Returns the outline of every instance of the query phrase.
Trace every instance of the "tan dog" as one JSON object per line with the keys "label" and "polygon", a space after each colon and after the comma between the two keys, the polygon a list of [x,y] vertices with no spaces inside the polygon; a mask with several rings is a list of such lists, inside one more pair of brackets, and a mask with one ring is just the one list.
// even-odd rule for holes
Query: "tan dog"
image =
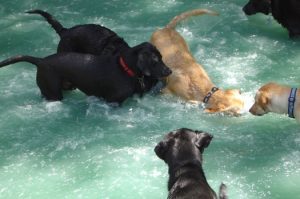
{"label": "tan dog", "polygon": [[191,53],[188,46],[183,38],[175,29],[177,23],[191,16],[195,16],[203,14],[217,15],[217,13],[203,9],[198,9],[189,11],[177,16],[164,28],[156,31],[152,34],[151,43],[158,48],[162,56],[164,63],[172,70],[172,74],[167,78],[167,86],[162,92],[174,94],[182,98],[191,102],[203,102],[205,98],[205,111],[210,113],[221,112],[231,113],[235,115],[240,113],[241,110],[244,106],[244,102],[240,94],[239,90],[224,90],[220,89],[216,91],[212,90],[215,86],[201,65],[197,63],[197,62]]}
{"label": "tan dog", "polygon": [[[291,91],[291,87],[284,86],[274,83],[268,83],[260,88],[257,92],[255,98],[255,102],[249,111],[254,115],[260,116],[265,114],[271,112],[282,114],[288,114],[289,106],[289,99]],[[294,109],[292,110],[295,118],[300,122],[300,99],[299,101],[300,95],[298,91],[296,94],[294,105]]]}

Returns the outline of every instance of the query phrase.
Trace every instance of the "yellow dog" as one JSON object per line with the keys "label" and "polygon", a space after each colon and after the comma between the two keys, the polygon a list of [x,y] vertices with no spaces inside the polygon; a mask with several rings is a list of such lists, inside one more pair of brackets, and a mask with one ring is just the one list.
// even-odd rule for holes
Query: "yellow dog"
{"label": "yellow dog", "polygon": [[300,94],[296,88],[292,88],[287,86],[280,85],[276,83],[269,83],[262,86],[257,92],[255,98],[255,102],[252,106],[249,111],[254,115],[259,116],[272,112],[280,114],[288,114],[290,118],[295,118],[300,123]]}
{"label": "yellow dog", "polygon": [[174,94],[190,102],[205,102],[205,111],[210,113],[223,112],[238,115],[244,106],[244,102],[240,93],[239,90],[223,90],[216,87],[210,79],[206,72],[198,62],[195,59],[191,53],[188,46],[183,38],[175,29],[177,24],[181,21],[191,16],[195,16],[204,14],[219,15],[213,11],[202,9],[195,9],[197,10],[188,11],[177,16],[168,24],[163,28],[156,31],[152,34],[151,41],[152,44],[157,47],[161,54],[164,62],[173,72],[167,79],[167,85],[163,92]]}

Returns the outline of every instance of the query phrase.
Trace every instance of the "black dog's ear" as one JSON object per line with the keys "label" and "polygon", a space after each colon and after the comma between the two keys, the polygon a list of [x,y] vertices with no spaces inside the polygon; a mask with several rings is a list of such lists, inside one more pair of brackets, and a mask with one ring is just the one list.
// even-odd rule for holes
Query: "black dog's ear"
{"label": "black dog's ear", "polygon": [[200,151],[203,152],[205,147],[206,149],[209,145],[213,137],[213,136],[208,133],[204,132],[197,132],[197,136],[195,140],[195,144]]}
{"label": "black dog's ear", "polygon": [[150,58],[147,58],[147,54],[142,51],[138,54],[137,66],[142,73],[143,75],[147,76],[151,76],[151,72],[150,72],[148,60],[146,60]]}
{"label": "black dog's ear", "polygon": [[159,142],[156,146],[154,150],[156,154],[160,159],[165,160],[165,155],[168,149],[168,144],[164,141],[160,141],[162,142]]}

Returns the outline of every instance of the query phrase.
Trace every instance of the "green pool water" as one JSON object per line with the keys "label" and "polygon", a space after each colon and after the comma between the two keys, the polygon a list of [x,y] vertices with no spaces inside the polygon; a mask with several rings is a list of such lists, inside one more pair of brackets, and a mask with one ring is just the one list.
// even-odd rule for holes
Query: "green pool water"
{"label": "green pool water", "polygon": [[49,199],[58,198],[117,199],[156,199],[167,198],[168,169],[164,162],[157,158],[153,150],[155,146],[167,132],[183,127],[207,131],[214,135],[214,139],[205,152],[203,166],[209,183],[216,192],[222,181],[228,186],[228,194],[231,199],[300,199],[300,126],[293,120],[284,115],[269,114],[262,117],[255,117],[246,111],[251,106],[256,90],[265,83],[272,81],[293,86],[300,86],[300,41],[290,40],[287,32],[272,17],[263,15],[245,16],[241,9],[247,0],[192,0],[188,1],[178,0],[113,0],[109,1],[59,0],[46,1],[42,0],[0,0],[0,60],[18,54],[25,54],[43,57],[55,53],[59,37],[41,17],[24,14],[24,11],[37,8],[49,11],[66,27],[87,23],[101,24],[115,31],[132,46],[148,40],[154,30],[167,24],[172,17],[184,11],[199,8],[206,8],[219,12],[220,16],[203,16],[191,18],[178,26],[177,30],[183,35],[196,59],[201,63],[215,84],[222,88],[240,88],[246,100],[246,107],[242,117],[230,117],[218,114],[214,115],[205,114],[198,106],[185,103],[176,97],[163,95],[130,98],[120,108],[112,107],[98,99],[86,96],[78,91],[65,93],[63,102],[47,102],[42,99],[38,88],[35,83],[36,68],[29,64],[21,63],[0,69],[0,198],[7,199]]}

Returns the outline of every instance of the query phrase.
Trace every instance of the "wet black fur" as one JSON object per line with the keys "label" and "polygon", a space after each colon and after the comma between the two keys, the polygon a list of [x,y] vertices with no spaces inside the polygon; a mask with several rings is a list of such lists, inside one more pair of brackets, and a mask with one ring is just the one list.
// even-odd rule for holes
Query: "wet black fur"
{"label": "wet black fur", "polygon": [[[202,154],[205,148],[209,146],[212,136],[206,132],[200,131],[195,131],[190,129],[182,128],[169,133],[165,136],[164,140],[158,143],[154,150],[157,156],[161,159],[165,161],[169,168],[168,192],[169,191],[168,199],[189,199],[194,198],[213,199],[217,198],[216,194],[209,185],[206,179],[202,166]],[[224,184],[222,184],[220,188],[220,198],[225,199],[227,198]]]}
{"label": "wet black fur", "polygon": [[[58,45],[57,52],[69,52],[86,53],[96,55],[113,55],[122,53],[123,51],[127,51],[131,49],[131,48],[124,39],[119,36],[114,32],[108,28],[97,24],[87,24],[77,25],[70,28],[66,28],[49,13],[41,10],[31,10],[26,13],[33,14],[38,14],[44,17],[47,21],[53,28],[60,37],[60,40]],[[153,87],[157,84],[159,80],[154,78],[145,77],[144,82],[152,87]],[[63,86],[65,90],[71,90],[77,87],[73,85],[67,80],[63,80]]]}
{"label": "wet black fur", "polygon": [[298,0],[250,0],[243,8],[244,12],[248,15],[252,15],[258,13],[263,13],[267,15],[271,13],[276,20],[284,27],[289,31],[289,35],[291,38],[298,37],[300,36],[300,1]]}
{"label": "wet black fur", "polygon": [[114,102],[121,103],[129,97],[137,93],[141,94],[150,90],[153,85],[143,81],[143,77],[156,79],[168,76],[171,72],[169,68],[163,63],[159,51],[151,44],[147,42],[123,52],[122,56],[126,63],[135,74],[132,78],[122,67],[120,63],[120,54],[99,56],[95,55],[69,52],[63,53],[59,53],[43,58],[37,58],[29,56],[16,56],[0,62],[0,67],[19,62],[28,62],[37,66],[37,76],[36,74],[37,83],[43,96],[48,100],[53,101],[62,100],[63,81],[67,79],[70,83],[89,96],[94,96],[105,99],[108,102]]}

